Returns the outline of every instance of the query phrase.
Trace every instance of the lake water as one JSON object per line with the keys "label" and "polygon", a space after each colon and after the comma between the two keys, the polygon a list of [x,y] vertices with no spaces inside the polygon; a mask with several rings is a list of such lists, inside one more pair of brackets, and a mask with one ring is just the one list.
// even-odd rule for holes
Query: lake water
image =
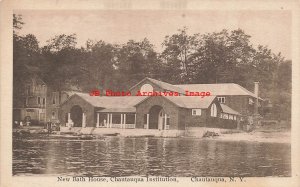
{"label": "lake water", "polygon": [[145,175],[184,177],[199,176],[203,177],[208,176],[249,176],[291,176],[291,144],[249,142],[221,141],[209,139],[175,138],[140,138],[106,137],[105,139],[85,140],[74,140],[68,139],[50,138],[46,136],[36,135],[32,136],[19,138],[14,137],[13,144],[13,175],[57,175],[80,176],[147,176]]}

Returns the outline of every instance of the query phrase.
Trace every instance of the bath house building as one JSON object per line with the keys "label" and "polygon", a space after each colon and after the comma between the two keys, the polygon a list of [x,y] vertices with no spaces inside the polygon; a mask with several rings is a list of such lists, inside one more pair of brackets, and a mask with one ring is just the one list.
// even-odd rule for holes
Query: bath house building
{"label": "bath house building", "polygon": [[[170,130],[184,130],[188,127],[206,127],[231,129],[236,128],[241,118],[246,115],[250,115],[255,113],[255,108],[261,100],[255,94],[236,84],[207,84],[203,85],[199,84],[193,85],[174,85],[153,79],[149,78],[145,78],[130,89],[132,96],[91,96],[87,93],[76,93],[70,97],[60,105],[60,122],[68,127],[86,127],[107,128],[130,129],[147,129]],[[140,90],[149,92],[154,91],[170,91],[180,93],[180,96],[135,96],[135,93]],[[207,91],[211,92],[211,96],[199,97],[201,96],[185,96],[186,89],[198,91]]]}

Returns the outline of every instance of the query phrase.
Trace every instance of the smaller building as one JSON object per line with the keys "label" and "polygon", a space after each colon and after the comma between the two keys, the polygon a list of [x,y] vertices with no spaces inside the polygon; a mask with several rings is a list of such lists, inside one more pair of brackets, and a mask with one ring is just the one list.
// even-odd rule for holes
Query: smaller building
{"label": "smaller building", "polygon": [[70,97],[76,93],[80,93],[79,92],[73,91],[62,91],[52,90],[51,87],[48,87],[47,95],[46,116],[47,122],[49,121],[53,123],[60,123],[59,116],[60,105],[64,102]]}
{"label": "smaller building", "polygon": [[25,120],[35,124],[44,123],[46,120],[46,99],[47,87],[43,80],[42,80],[37,76],[29,76],[24,82],[23,88],[22,95],[19,96],[23,102],[24,103],[19,103],[18,106],[13,107],[13,120],[16,121],[23,121]]}

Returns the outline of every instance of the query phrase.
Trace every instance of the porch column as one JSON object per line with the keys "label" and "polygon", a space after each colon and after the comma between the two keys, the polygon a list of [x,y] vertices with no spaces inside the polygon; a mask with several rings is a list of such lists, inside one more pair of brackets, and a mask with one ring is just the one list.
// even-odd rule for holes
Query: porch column
{"label": "porch column", "polygon": [[110,114],[110,128],[112,128],[112,114]]}
{"label": "porch column", "polygon": [[121,126],[119,127],[123,128],[123,114],[121,114],[121,120],[120,124]]}
{"label": "porch column", "polygon": [[165,112],[164,117],[165,117],[164,120],[164,125],[163,129],[166,130],[167,120],[167,114]]}
{"label": "porch column", "polygon": [[106,125],[105,123],[106,128],[108,128],[110,123],[109,120],[110,118],[108,113],[107,112],[107,116]]}
{"label": "porch column", "polygon": [[68,127],[72,127],[73,125],[72,118],[71,120],[71,115],[72,114],[68,113],[68,117],[66,125]]}
{"label": "porch column", "polygon": [[123,123],[124,124],[123,128],[126,128],[126,114],[124,114],[124,118]]}
{"label": "porch column", "polygon": [[97,114],[97,120],[96,127],[99,128],[99,118],[100,120],[99,116],[100,117],[98,112]]}
{"label": "porch column", "polygon": [[67,122],[69,123],[71,119],[70,114],[71,113],[68,113],[68,117]]}
{"label": "porch column", "polygon": [[149,114],[147,114],[147,128],[145,129],[149,129]]}
{"label": "porch column", "polygon": [[86,126],[86,116],[84,112],[82,115],[82,127],[85,128]]}
{"label": "porch column", "polygon": [[135,116],[134,128],[136,128],[136,113]]}

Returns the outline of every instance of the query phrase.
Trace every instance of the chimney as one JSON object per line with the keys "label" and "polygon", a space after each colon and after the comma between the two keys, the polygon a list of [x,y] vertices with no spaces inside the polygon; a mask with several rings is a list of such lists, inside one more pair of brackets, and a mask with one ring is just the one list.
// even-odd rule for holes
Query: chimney
{"label": "chimney", "polygon": [[254,82],[254,93],[256,97],[258,97],[259,89],[259,82]]}

